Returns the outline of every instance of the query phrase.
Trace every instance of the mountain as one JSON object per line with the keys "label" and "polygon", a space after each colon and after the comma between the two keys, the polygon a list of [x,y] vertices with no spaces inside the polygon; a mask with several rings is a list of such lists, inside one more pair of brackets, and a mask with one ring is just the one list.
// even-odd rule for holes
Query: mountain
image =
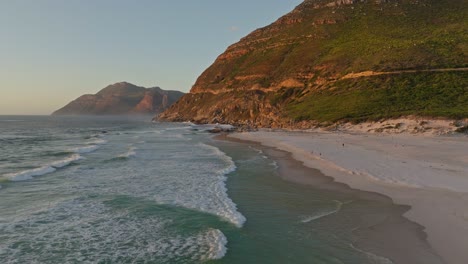
{"label": "mountain", "polygon": [[227,49],[198,79],[189,93],[161,115],[161,119],[170,121],[219,122],[258,127],[303,127],[347,121],[357,122],[411,115],[438,117],[462,118],[468,116],[468,30],[468,4],[463,0],[306,0],[291,12],[270,25],[256,30]]}
{"label": "mountain", "polygon": [[125,82],[120,82],[106,87],[94,95],[84,95],[66,105],[62,108],[54,112],[53,115],[115,115],[138,114],[159,114],[165,110],[185,94],[178,91],[166,91],[159,88],[160,87],[148,88],[141,87]]}

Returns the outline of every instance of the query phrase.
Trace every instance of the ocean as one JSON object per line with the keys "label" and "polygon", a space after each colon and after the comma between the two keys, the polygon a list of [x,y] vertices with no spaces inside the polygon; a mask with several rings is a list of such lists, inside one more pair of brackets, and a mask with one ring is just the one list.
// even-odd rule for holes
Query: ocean
{"label": "ocean", "polygon": [[364,195],[360,192],[342,191],[338,188],[319,188],[284,180],[279,174],[281,170],[293,173],[294,168],[288,169],[277,162],[273,156],[287,155],[279,152],[266,153],[265,149],[253,144],[216,140],[209,133],[191,130],[187,123],[152,123],[149,118],[126,117],[52,117],[2,116],[0,122],[0,263],[9,263],[393,263],[388,259],[359,247],[355,242],[373,236],[366,233],[368,226],[377,230],[385,217],[407,210],[386,200]]}

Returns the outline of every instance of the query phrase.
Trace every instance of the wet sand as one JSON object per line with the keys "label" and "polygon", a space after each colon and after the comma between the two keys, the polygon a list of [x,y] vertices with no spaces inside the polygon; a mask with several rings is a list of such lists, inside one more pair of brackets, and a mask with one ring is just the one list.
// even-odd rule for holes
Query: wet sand
{"label": "wet sand", "polygon": [[365,202],[356,202],[351,206],[343,205],[339,213],[345,215],[358,215],[357,219],[352,220],[354,240],[353,245],[357,251],[361,251],[369,256],[370,262],[381,263],[389,262],[383,258],[389,259],[394,263],[423,263],[427,264],[444,263],[427,242],[423,226],[409,220],[403,216],[410,208],[409,206],[397,205],[387,196],[374,192],[363,191],[351,188],[345,184],[337,182],[331,177],[325,175],[318,170],[306,166],[300,161],[294,159],[291,153],[271,147],[264,146],[256,142],[238,139],[222,135],[215,138],[219,140],[226,140],[248,145],[260,150],[277,163],[279,176],[286,181],[309,186],[322,190],[340,193],[352,197],[354,201],[370,201],[382,204],[382,209],[377,212],[365,213]]}
{"label": "wet sand", "polygon": [[325,174],[356,189],[380,193],[392,198],[396,204],[410,205],[411,209],[404,214],[405,217],[423,226],[429,243],[446,264],[466,264],[468,257],[468,201],[468,137],[460,135],[456,136],[445,136],[402,134],[379,134],[348,132],[323,132],[318,131],[304,132],[275,132],[261,131],[254,133],[241,133],[231,134],[232,137],[259,142],[264,145],[290,152],[296,160],[303,162],[305,166],[318,169]]}

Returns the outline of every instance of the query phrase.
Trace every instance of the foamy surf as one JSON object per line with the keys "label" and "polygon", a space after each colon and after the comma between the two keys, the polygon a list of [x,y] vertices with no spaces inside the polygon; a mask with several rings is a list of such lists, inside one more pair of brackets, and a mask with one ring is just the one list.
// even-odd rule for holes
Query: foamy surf
{"label": "foamy surf", "polygon": [[241,228],[247,219],[239,212],[237,210],[237,206],[229,197],[227,193],[226,183],[228,174],[234,172],[237,168],[232,158],[228,156],[218,148],[213,146],[202,143],[198,143],[199,146],[208,150],[211,151],[212,155],[217,157],[221,159],[225,165],[225,167],[215,172],[220,179],[212,188],[214,189],[215,193],[222,205],[221,209],[216,211],[215,214],[229,221],[239,228]]}
{"label": "foamy surf", "polygon": [[335,208],[318,212],[312,215],[304,217],[301,221],[303,223],[308,223],[321,218],[334,214],[338,213],[341,209],[344,204],[347,204],[351,202],[352,201],[344,202],[344,203],[340,201],[335,200],[333,201],[335,204]]}
{"label": "foamy surf", "polygon": [[38,168],[24,171],[16,173],[10,173],[3,176],[11,181],[24,181],[33,179],[33,177],[40,176],[50,173],[54,172],[57,170],[56,169],[50,166],[45,166]]}
{"label": "foamy surf", "polygon": [[122,154],[117,157],[120,158],[130,158],[136,156],[136,152],[137,148],[135,147],[130,147],[127,152]]}
{"label": "foamy surf", "polygon": [[225,255],[227,252],[227,248],[226,246],[228,242],[226,237],[225,236],[220,230],[216,229],[210,229],[205,235],[205,239],[211,242],[208,250],[203,257],[202,260],[215,260],[222,259]]}
{"label": "foamy surf", "polygon": [[81,154],[90,153],[96,151],[100,147],[96,145],[89,145],[91,146],[79,147],[71,149],[71,151],[77,153]]}
{"label": "foamy surf", "polygon": [[[136,217],[132,214],[112,210],[103,203],[78,199],[74,199],[55,204],[34,217],[17,218],[12,222],[0,227],[3,236],[19,241],[19,251],[14,247],[0,246],[0,257],[6,263],[30,263],[35,262],[46,263],[50,262],[50,256],[60,256],[62,263],[83,262],[87,259],[93,262],[108,262],[115,263],[128,262],[173,263],[197,263],[224,258],[227,251],[227,240],[224,234],[218,229],[209,228],[187,235],[167,232],[173,221],[164,216],[158,217]],[[63,254],[55,247],[43,247],[43,242],[48,240],[57,244],[61,250],[66,250],[68,254]],[[83,256],[82,251],[87,251],[87,258]],[[69,243],[72,236],[74,243]],[[38,249],[29,251],[25,249]]]}
{"label": "foamy surf", "polygon": [[259,149],[255,148],[251,146],[249,146],[249,148],[255,151],[259,154],[263,154],[263,151]]}
{"label": "foamy surf", "polygon": [[277,162],[275,161],[271,161],[273,162],[269,163],[270,166],[274,167],[275,170],[279,168],[279,166]]}
{"label": "foamy surf", "polygon": [[75,154],[65,159],[54,162],[51,163],[50,166],[56,168],[62,168],[71,164],[72,162],[80,160],[83,158],[82,156],[78,154]]}
{"label": "foamy surf", "polygon": [[[106,122],[100,119],[89,125],[80,118],[76,124],[64,125],[54,121],[42,131],[34,126],[6,132],[25,136],[38,134],[37,139],[20,140],[3,145],[0,155],[0,176],[9,173],[38,168],[45,165],[55,168],[57,172],[19,184],[2,177],[0,183],[3,187],[0,191],[0,258],[2,263],[107,262],[193,263],[226,262],[246,263],[253,261],[260,263],[340,262],[365,263],[379,263],[369,259],[375,257],[352,249],[348,244],[355,239],[354,228],[370,215],[372,220],[381,221],[373,215],[402,210],[386,210],[389,201],[370,201],[373,197],[362,196],[340,191],[335,195],[333,191],[286,182],[274,172],[274,160],[261,157],[268,152],[259,146],[253,145],[266,153],[253,150],[242,144],[220,141],[210,141],[210,135],[191,131],[181,136],[192,138],[192,141],[166,138],[165,134],[180,134],[184,131],[162,131],[166,127],[175,125],[161,123],[154,127],[147,123]],[[72,147],[85,147],[93,145],[102,147],[91,154],[81,154],[86,160],[68,163],[80,154],[69,151]],[[334,200],[344,201],[355,199],[356,206],[343,206],[339,212],[325,216],[319,215],[335,208]],[[243,222],[238,214],[246,212],[249,219],[248,230],[238,228]],[[129,152],[133,146],[137,147],[135,159],[116,158]],[[137,140],[134,131],[147,131],[160,128],[162,134],[152,133],[138,134]],[[113,131],[101,137],[88,137],[100,130]],[[308,223],[300,223],[318,214],[321,218]],[[288,241],[288,254],[283,254],[284,241]],[[387,253],[383,249],[374,252],[387,257]],[[43,127],[45,122],[30,122]],[[105,146],[98,139],[109,140]],[[66,117],[65,122],[73,121],[73,117]],[[200,141],[215,147],[199,145]],[[373,253],[373,248],[362,248]],[[339,235],[331,237],[330,232]],[[308,248],[316,248],[313,253]]]}
{"label": "foamy surf", "polygon": [[249,148],[257,152],[259,156],[260,156],[264,159],[268,159],[268,155],[267,157],[262,150],[255,148],[251,146],[249,146]]}
{"label": "foamy surf", "polygon": [[391,260],[381,256],[379,256],[373,253],[362,250],[356,247],[352,244],[350,244],[351,248],[365,255],[370,263],[375,264],[393,264],[393,262]]}
{"label": "foamy surf", "polygon": [[23,171],[15,173],[11,173],[3,175],[3,177],[12,181],[24,181],[33,179],[35,177],[55,172],[57,169],[65,167],[69,165],[73,162],[82,159],[81,155],[76,154],[62,160],[55,161],[41,167],[33,169]]}

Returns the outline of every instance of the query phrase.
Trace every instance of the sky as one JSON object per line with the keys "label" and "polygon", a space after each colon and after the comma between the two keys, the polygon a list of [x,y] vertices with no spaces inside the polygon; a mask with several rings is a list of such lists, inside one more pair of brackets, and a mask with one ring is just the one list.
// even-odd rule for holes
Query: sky
{"label": "sky", "polygon": [[230,45],[257,28],[268,25],[297,6],[301,0],[91,0],[0,0],[0,115],[25,114],[43,115],[50,113],[83,94],[95,93],[110,84],[123,81],[146,87],[158,86],[164,89],[177,90],[188,92],[198,76]]}

